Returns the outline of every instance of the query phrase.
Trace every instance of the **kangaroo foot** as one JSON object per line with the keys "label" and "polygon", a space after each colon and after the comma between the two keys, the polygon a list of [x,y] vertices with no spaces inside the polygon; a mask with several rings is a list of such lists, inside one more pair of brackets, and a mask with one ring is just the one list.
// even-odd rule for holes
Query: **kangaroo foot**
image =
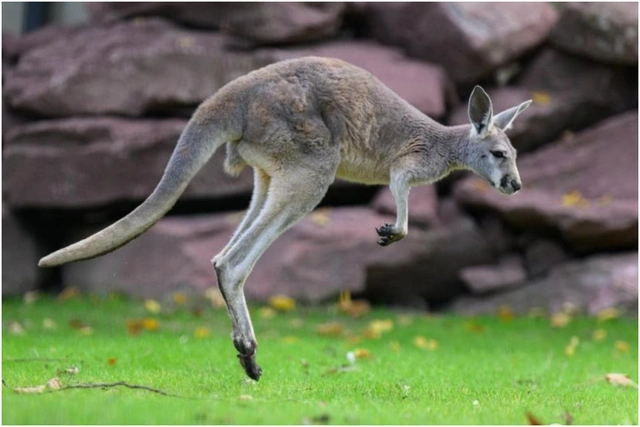
{"label": "kangaroo foot", "polygon": [[237,356],[246,374],[253,380],[258,381],[262,373],[262,369],[256,364],[255,355],[257,347],[256,342],[252,340],[248,342],[234,339],[234,345],[239,352]]}
{"label": "kangaroo foot", "polygon": [[387,246],[395,242],[401,240],[405,236],[405,232],[398,232],[395,228],[393,224],[386,223],[375,230],[380,237],[377,242],[381,246]]}

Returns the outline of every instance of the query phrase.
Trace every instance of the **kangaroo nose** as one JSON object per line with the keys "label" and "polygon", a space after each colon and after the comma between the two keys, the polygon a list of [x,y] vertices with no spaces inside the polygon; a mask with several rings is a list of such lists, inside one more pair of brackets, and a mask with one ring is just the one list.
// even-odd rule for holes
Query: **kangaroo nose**
{"label": "kangaroo nose", "polygon": [[521,183],[516,180],[512,180],[511,183],[511,185],[515,192],[521,189]]}

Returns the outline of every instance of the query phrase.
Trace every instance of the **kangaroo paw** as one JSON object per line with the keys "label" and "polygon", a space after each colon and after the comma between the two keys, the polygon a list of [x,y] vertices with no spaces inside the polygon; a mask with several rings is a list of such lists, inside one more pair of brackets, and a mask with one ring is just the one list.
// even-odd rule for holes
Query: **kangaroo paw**
{"label": "kangaroo paw", "polygon": [[386,223],[376,229],[377,234],[381,237],[376,242],[381,246],[387,246],[403,238],[405,234],[401,232],[397,232],[393,224]]}
{"label": "kangaroo paw", "polygon": [[255,360],[255,356],[257,348],[257,343],[253,340],[246,341],[241,339],[234,338],[233,343],[239,353],[237,356],[246,374],[252,379],[258,381],[262,373],[262,369],[257,364]]}

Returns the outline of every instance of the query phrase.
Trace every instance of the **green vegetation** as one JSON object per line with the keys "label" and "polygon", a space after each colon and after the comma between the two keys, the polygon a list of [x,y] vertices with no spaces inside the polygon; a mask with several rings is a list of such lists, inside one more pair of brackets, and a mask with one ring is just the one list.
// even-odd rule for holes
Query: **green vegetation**
{"label": "green vegetation", "polygon": [[[27,302],[20,299],[3,300],[2,335],[3,383],[3,424],[500,424],[528,424],[527,412],[543,423],[606,424],[638,424],[638,393],[635,383],[615,386],[604,378],[609,373],[627,374],[632,381],[638,381],[637,320],[608,315],[609,319],[581,318],[512,317],[507,309],[495,317],[462,318],[451,316],[428,316],[375,309],[355,319],[334,307],[298,308],[285,312],[263,307],[252,307],[260,347],[257,360],[265,372],[258,384],[245,378],[230,339],[230,325],[224,308],[214,308],[210,300],[192,301],[180,296],[159,306],[153,302],[132,301],[117,297],[86,297],[67,293],[64,299],[43,297]],[[43,385],[56,376],[62,389],[45,388],[41,393],[17,393],[16,388]],[[148,387],[168,394],[122,386],[67,388],[79,385],[119,383]],[[291,308],[286,300],[274,304],[281,309]]]}

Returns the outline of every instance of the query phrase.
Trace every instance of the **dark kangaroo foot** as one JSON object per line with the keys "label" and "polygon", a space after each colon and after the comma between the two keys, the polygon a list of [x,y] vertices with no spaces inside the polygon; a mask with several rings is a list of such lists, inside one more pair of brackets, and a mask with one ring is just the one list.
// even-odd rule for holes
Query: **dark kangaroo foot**
{"label": "dark kangaroo foot", "polygon": [[256,364],[255,355],[257,347],[257,344],[253,341],[246,343],[240,340],[234,339],[234,345],[239,352],[237,356],[246,374],[253,380],[258,381],[262,374],[262,369]]}
{"label": "dark kangaroo foot", "polygon": [[394,225],[387,222],[375,230],[380,237],[377,242],[381,246],[387,246],[393,243],[402,239],[405,235],[404,233],[396,231]]}

